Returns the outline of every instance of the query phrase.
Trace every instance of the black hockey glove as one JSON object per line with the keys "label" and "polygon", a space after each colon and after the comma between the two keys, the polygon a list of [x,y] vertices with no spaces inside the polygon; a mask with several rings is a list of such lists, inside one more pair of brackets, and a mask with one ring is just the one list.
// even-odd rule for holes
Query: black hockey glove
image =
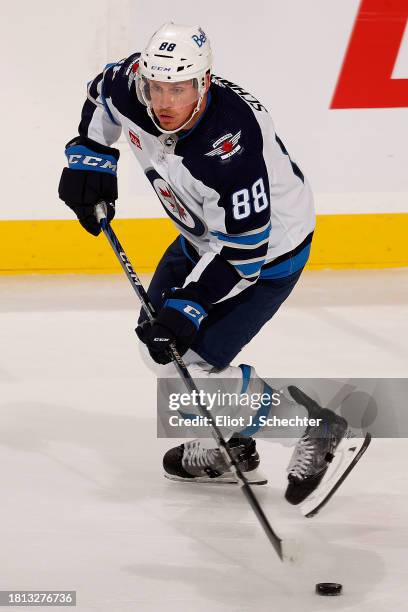
{"label": "black hockey glove", "polygon": [[154,322],[144,321],[135,330],[140,340],[146,345],[153,360],[157,363],[165,365],[171,361],[168,350],[170,343],[174,343],[181,356],[190,348],[194,341],[202,321],[207,315],[210,305],[200,300],[201,304],[197,302],[197,293],[187,289],[173,289],[165,293],[166,299]]}
{"label": "black hockey glove", "polygon": [[108,222],[112,220],[115,214],[115,207],[114,202],[118,196],[116,170],[120,153],[117,149],[100,144],[86,137],[78,136],[67,143],[65,151],[68,161],[69,167],[63,169],[59,185],[59,197],[74,211],[83,227],[90,233],[96,236],[102,231],[94,213],[94,207],[101,200],[107,204],[107,216]]}

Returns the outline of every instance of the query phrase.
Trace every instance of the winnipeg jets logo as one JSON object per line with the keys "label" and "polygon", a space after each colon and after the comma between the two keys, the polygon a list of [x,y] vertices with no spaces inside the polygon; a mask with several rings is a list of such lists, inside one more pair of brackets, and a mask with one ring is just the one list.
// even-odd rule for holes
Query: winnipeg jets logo
{"label": "winnipeg jets logo", "polygon": [[159,187],[159,190],[161,194],[166,200],[169,204],[173,213],[178,216],[181,221],[185,222],[187,219],[187,215],[185,210],[181,204],[177,200],[175,196],[169,188],[164,189]]}
{"label": "winnipeg jets logo", "polygon": [[152,185],[162,204],[168,216],[180,227],[190,234],[197,236],[202,236],[208,231],[207,226],[194,210],[194,201],[190,201],[175,192],[168,182],[164,180],[154,168],[147,168],[145,172],[148,179]]}
{"label": "winnipeg jets logo", "polygon": [[223,160],[227,159],[239,152],[242,148],[240,144],[238,144],[241,136],[241,130],[234,135],[231,133],[226,134],[217,140],[211,145],[213,149],[204,155],[210,157],[219,156]]}

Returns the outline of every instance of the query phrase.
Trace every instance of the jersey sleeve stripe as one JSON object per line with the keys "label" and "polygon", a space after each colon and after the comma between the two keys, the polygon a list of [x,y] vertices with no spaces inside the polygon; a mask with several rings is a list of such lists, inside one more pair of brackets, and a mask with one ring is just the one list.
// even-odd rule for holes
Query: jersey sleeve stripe
{"label": "jersey sleeve stripe", "polygon": [[246,245],[248,246],[257,245],[262,242],[269,239],[269,235],[271,230],[271,224],[269,223],[266,229],[260,232],[254,234],[246,235],[232,235],[217,231],[209,232],[218,239],[224,242],[227,242],[231,244]]}
{"label": "jersey sleeve stripe", "polygon": [[238,264],[256,260],[265,259],[268,251],[268,241],[265,241],[259,245],[242,247],[242,245],[238,246],[223,246],[219,254],[228,260]]}
{"label": "jersey sleeve stripe", "polygon": [[[249,244],[235,243],[226,242],[226,243],[222,245],[222,249],[231,248],[229,249],[234,249],[237,251],[242,250],[242,251],[246,250],[250,250],[252,251],[264,245],[268,246],[269,241],[269,237],[268,237],[263,240],[254,244]],[[265,253],[267,249],[266,247],[265,251]]]}
{"label": "jersey sleeve stripe", "polygon": [[105,97],[102,93],[101,96],[104,108],[110,119],[115,125],[120,126],[120,123],[117,122],[113,116],[110,110]]}
{"label": "jersey sleeve stripe", "polygon": [[96,105],[101,104],[97,101],[98,95],[99,97],[98,89],[98,85],[101,81],[103,77],[103,74],[101,73],[94,79],[87,84],[87,96],[88,100],[89,100]]}
{"label": "jersey sleeve stripe", "polygon": [[240,265],[233,264],[236,270],[243,276],[253,276],[258,274],[265,260],[264,259],[258,262],[246,263],[238,264]]}
{"label": "jersey sleeve stripe", "polygon": [[239,266],[247,264],[257,263],[261,262],[263,264],[265,261],[265,255],[261,256],[263,257],[246,258],[244,261],[243,259],[239,260],[234,260],[228,259],[228,260],[230,264],[235,266]]}
{"label": "jersey sleeve stripe", "polygon": [[105,82],[106,81],[102,80],[101,87],[101,91],[100,96],[105,110],[111,121],[116,125],[120,126],[120,123],[117,122],[114,117],[107,103],[106,88]]}

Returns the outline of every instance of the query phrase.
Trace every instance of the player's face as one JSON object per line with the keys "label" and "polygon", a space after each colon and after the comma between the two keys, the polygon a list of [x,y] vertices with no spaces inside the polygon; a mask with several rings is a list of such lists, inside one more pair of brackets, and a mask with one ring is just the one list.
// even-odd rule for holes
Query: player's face
{"label": "player's face", "polygon": [[151,106],[162,128],[169,131],[177,129],[185,123],[191,116],[197,104],[198,98],[198,92],[192,80],[183,81],[178,83],[174,83],[150,80],[148,82]]}

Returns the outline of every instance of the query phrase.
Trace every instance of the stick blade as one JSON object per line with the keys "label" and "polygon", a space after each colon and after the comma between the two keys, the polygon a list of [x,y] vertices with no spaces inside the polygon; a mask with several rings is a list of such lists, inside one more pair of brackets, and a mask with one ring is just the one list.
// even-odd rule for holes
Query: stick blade
{"label": "stick blade", "polygon": [[328,502],[356,465],[368,447],[371,441],[371,434],[367,433],[364,439],[360,438],[345,437],[339,445],[335,452],[334,458],[321,482],[317,488],[303,503],[300,508],[303,515],[308,518],[315,516]]}

